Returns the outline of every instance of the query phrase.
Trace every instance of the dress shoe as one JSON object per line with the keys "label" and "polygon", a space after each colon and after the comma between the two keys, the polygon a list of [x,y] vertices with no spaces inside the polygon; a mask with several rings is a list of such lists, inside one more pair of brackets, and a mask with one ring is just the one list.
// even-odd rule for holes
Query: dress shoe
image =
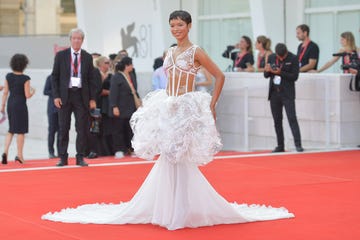
{"label": "dress shoe", "polygon": [[60,161],[55,165],[59,167],[60,167],[68,165],[68,160],[66,159],[60,159]]}
{"label": "dress shoe", "polygon": [[24,164],[24,160],[19,158],[17,155],[15,158],[15,163],[16,161],[22,164]]}
{"label": "dress shoe", "polygon": [[284,147],[279,146],[275,147],[275,148],[272,152],[272,153],[285,152]]}
{"label": "dress shoe", "polygon": [[76,161],[76,165],[81,166],[83,167],[88,166],[88,162],[87,164],[83,159],[84,158],[77,158]]}
{"label": "dress shoe", "polygon": [[296,151],[299,152],[303,152],[304,150],[305,149],[300,146],[296,146]]}
{"label": "dress shoe", "polygon": [[88,156],[87,157],[87,158],[92,159],[96,158],[99,156],[94,152],[90,152]]}
{"label": "dress shoe", "polygon": [[7,155],[8,154],[4,153],[2,155],[2,164],[7,164]]}

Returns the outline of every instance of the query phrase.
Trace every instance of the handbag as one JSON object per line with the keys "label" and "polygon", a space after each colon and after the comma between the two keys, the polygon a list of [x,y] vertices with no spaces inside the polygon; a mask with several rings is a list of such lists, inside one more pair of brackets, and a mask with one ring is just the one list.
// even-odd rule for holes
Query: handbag
{"label": "handbag", "polygon": [[134,100],[136,108],[137,109],[142,106],[142,102],[140,98],[138,97],[136,93],[135,94],[133,93]]}
{"label": "handbag", "polygon": [[134,87],[132,83],[123,72],[120,73],[124,76],[128,83],[130,88],[131,88],[132,93],[134,100],[136,109],[137,109],[142,106],[142,102],[140,98],[138,96]]}

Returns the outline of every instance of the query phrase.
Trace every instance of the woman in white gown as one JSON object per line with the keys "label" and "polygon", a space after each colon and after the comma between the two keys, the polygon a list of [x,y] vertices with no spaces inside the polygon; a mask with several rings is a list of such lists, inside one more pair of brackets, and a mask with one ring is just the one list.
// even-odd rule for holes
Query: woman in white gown
{"label": "woman in white gown", "polygon": [[[214,190],[197,167],[212,161],[213,155],[221,149],[222,145],[215,124],[215,107],[224,83],[224,75],[203,50],[189,41],[188,34],[191,27],[191,15],[185,11],[176,11],[170,14],[169,20],[171,32],[177,41],[177,46],[169,49],[163,65],[167,72],[168,82],[166,90],[159,90],[148,94],[143,101],[143,105],[133,115],[131,119],[131,125],[134,132],[132,143],[136,154],[140,157],[151,160],[155,155],[161,154],[141,187],[130,201],[117,204],[88,204],[73,208],[64,209],[59,212],[44,214],[41,219],[64,222],[79,223],[112,224],[153,224],[162,226],[170,230],[191,227],[211,226],[217,224],[227,224],[295,217],[284,208],[275,208],[257,205],[229,203]],[[206,68],[216,79],[212,97],[206,92],[195,92],[195,76],[200,66]]]}

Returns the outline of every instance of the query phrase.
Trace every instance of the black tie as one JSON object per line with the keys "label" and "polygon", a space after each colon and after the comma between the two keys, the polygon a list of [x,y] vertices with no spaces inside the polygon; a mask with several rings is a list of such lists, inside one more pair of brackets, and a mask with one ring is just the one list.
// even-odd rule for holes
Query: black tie
{"label": "black tie", "polygon": [[74,53],[75,57],[74,61],[74,65],[73,76],[76,77],[78,76],[78,53]]}

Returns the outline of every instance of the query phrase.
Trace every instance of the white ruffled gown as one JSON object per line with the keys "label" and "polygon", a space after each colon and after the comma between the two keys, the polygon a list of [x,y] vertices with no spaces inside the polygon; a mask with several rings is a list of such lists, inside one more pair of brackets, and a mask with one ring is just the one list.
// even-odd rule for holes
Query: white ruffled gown
{"label": "white ruffled gown", "polygon": [[[73,208],[68,208],[57,212],[44,214],[41,219],[72,223],[114,224],[154,224],[173,230],[188,227],[192,228],[220,224],[228,224],[280,219],[295,217],[284,208],[275,208],[262,205],[253,205],[230,203],[217,193],[202,174],[198,167],[213,160],[213,156],[221,149],[222,145],[210,108],[211,95],[204,92],[189,92],[179,96],[168,96],[165,90],[159,90],[150,93],[143,100],[143,106],[134,113],[130,121],[134,134],[132,142],[136,154],[145,159],[153,159],[155,155],[160,154],[159,158],[154,165],[141,187],[129,202],[121,202],[117,204],[88,204]],[[174,63],[170,50],[164,64]],[[184,59],[193,56],[192,52],[184,55]],[[196,51],[196,45],[189,51]]]}

